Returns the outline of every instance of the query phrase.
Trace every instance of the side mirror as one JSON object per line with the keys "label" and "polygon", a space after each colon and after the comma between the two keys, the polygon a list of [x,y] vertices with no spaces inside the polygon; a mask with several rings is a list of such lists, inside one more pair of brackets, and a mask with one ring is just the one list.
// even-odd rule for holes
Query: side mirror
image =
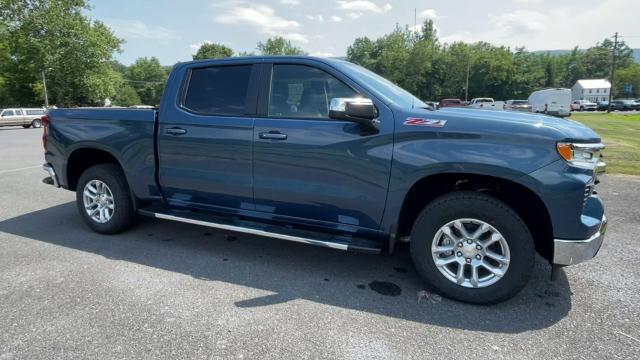
{"label": "side mirror", "polygon": [[331,100],[329,112],[329,117],[333,119],[350,121],[355,122],[368,129],[378,131],[379,122],[376,118],[378,115],[377,110],[371,99],[365,98],[333,98]]}

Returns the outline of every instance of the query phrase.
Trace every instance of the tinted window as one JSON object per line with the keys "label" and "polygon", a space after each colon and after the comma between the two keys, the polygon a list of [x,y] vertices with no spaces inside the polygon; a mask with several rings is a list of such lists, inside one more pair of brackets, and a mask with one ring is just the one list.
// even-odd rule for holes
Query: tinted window
{"label": "tinted window", "polygon": [[332,98],[349,97],[358,97],[357,93],[349,87],[331,75],[321,70],[312,67],[300,65],[274,65],[273,70],[270,95],[269,115],[274,116],[309,118],[328,118],[329,105]]}
{"label": "tinted window", "polygon": [[2,116],[14,116],[14,111],[12,110],[5,110],[2,114]]}
{"label": "tinted window", "polygon": [[183,106],[188,109],[198,113],[207,114],[230,115],[241,115],[245,114],[245,107],[248,87],[252,66],[250,65],[243,65],[239,66],[230,66],[193,69],[191,75],[184,100]]}

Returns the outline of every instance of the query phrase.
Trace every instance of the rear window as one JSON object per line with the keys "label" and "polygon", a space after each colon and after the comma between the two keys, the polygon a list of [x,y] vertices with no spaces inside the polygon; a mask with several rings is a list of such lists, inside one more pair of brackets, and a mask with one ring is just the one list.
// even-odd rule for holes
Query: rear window
{"label": "rear window", "polygon": [[194,69],[192,70],[191,75],[183,102],[183,106],[187,109],[200,114],[217,115],[245,115],[248,85],[251,73],[252,65],[240,65],[238,66],[224,66]]}

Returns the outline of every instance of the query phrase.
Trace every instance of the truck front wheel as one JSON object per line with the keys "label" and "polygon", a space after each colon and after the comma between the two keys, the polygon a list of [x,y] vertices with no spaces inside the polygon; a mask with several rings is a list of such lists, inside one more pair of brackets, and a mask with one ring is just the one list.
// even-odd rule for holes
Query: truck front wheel
{"label": "truck front wheel", "polygon": [[95,232],[106,234],[114,234],[125,230],[131,226],[136,218],[134,207],[123,171],[115,164],[108,163],[96,165],[87,169],[80,177],[76,189],[76,199],[78,210],[85,221]]}
{"label": "truck front wheel", "polygon": [[426,206],[417,219],[411,232],[411,255],[418,271],[429,285],[444,296],[461,301],[479,304],[489,304],[503,301],[513,296],[523,288],[527,283],[535,262],[535,247],[529,230],[523,221],[508,205],[494,197],[485,194],[472,192],[457,192],[441,196]]}

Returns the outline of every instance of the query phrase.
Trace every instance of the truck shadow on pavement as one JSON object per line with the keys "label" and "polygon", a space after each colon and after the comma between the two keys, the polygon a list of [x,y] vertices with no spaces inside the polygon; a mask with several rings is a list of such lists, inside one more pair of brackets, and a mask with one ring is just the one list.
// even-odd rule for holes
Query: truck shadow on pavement
{"label": "truck shadow on pavement", "polygon": [[75,204],[71,202],[0,221],[0,231],[21,237],[98,255],[110,259],[124,261],[188,275],[200,280],[223,282],[269,291],[274,294],[253,298],[228,299],[239,308],[251,308],[271,306],[298,299],[432,325],[470,330],[503,333],[517,333],[549,327],[564,318],[571,308],[571,291],[566,277],[563,272],[555,282],[549,281],[550,266],[539,257],[529,285],[516,297],[506,302],[491,306],[476,306],[440,298],[430,293],[413,268],[407,247],[401,247],[392,255],[373,255],[355,254],[265,238],[223,232],[208,228],[172,222],[143,219],[131,230],[115,236],[106,236],[91,232],[78,215]]}

